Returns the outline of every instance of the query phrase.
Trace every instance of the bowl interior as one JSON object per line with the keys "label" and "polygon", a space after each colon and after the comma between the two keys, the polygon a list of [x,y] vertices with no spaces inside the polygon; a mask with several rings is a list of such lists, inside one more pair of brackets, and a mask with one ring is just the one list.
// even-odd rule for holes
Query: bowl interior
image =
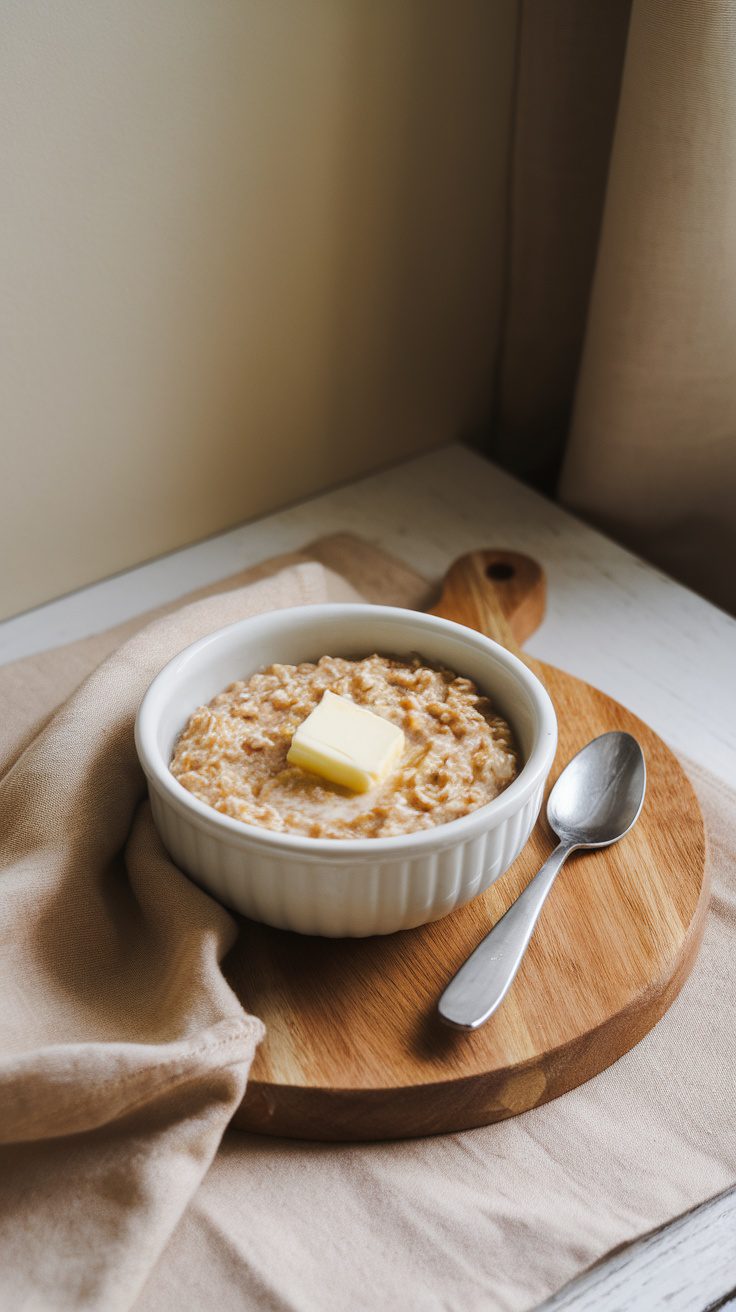
{"label": "bowl interior", "polygon": [[347,657],[361,657],[377,652],[401,657],[415,653],[474,680],[512,727],[524,762],[528,761],[539,733],[539,708],[517,665],[503,650],[468,630],[431,616],[390,608],[341,605],[321,608],[301,608],[257,616],[210,635],[187,649],[166,666],[150,689],[155,706],[149,706],[161,763],[168,767],[176,739],[192,712],[237,679],[244,679],[268,664],[313,661],[325,654]]}

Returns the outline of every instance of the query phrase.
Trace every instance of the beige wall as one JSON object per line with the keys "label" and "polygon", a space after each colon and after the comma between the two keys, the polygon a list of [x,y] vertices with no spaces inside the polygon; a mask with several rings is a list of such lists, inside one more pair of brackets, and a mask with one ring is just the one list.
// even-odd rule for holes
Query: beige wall
{"label": "beige wall", "polygon": [[8,614],[364,471],[457,435],[487,415],[500,299],[504,190],[516,0],[85,0],[5,0],[0,61],[0,139],[3,161],[0,254],[2,440],[0,616]]}

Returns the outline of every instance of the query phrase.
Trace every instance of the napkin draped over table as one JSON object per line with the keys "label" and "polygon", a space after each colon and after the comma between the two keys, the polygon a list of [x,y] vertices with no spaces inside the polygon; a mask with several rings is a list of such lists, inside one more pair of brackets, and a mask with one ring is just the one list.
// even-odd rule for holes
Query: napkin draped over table
{"label": "napkin draped over table", "polygon": [[[709,835],[714,897],[706,938],[695,972],[667,1016],[635,1050],[590,1083],[513,1121],[443,1138],[386,1145],[304,1145],[224,1131],[243,1093],[262,1025],[244,1012],[219,967],[238,930],[234,918],[178,871],[165,852],[152,823],[133,743],[134,714],[147,685],[165,662],[195,638],[237,618],[273,607],[356,598],[351,584],[316,563],[300,563],[276,576],[195,602],[152,622],[108,656],[123,634],[120,630],[0,669],[3,743],[0,998],[0,1307],[73,1309],[259,1308],[314,1310],[405,1306],[426,1309],[529,1308],[610,1248],[669,1219],[736,1180],[734,1012],[736,1008],[736,838],[732,827],[733,795],[695,772]],[[371,599],[418,604],[426,588],[416,575],[365,546],[345,540],[321,548]],[[103,654],[107,657],[74,693],[72,687]]]}

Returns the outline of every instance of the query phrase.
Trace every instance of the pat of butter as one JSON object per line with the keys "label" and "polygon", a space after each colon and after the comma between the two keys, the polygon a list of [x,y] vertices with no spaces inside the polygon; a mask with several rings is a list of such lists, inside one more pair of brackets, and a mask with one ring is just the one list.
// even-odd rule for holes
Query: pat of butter
{"label": "pat of butter", "polygon": [[352,702],[327,690],[319,704],[295,731],[287,758],[290,764],[297,765],[329,781],[361,793],[383,781],[398,762],[404,746],[404,732],[387,720]]}

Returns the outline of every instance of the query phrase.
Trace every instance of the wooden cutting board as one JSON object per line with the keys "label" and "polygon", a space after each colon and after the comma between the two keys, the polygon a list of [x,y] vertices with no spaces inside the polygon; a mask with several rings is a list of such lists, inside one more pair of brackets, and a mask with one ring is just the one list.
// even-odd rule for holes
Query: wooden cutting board
{"label": "wooden cutting board", "polygon": [[[634,1046],[664,1014],[686,980],[700,946],[708,903],[703,822],[693,791],[676,757],[646,724],[604,693],[555,668],[528,660],[547,686],[559,718],[559,746],[549,786],[572,755],[595,735],[623,728],[639,739],[648,765],[648,791],[641,817],[632,832],[613,848],[572,856],[554,887],[518,975],[503,1005],[485,1026],[472,1034],[449,1030],[436,1019],[436,1002],[450,977],[531,878],[556,843],[543,817],[514,866],[482,896],[441,921],[407,932],[369,939],[337,940],[304,937],[243,920],[240,937],[226,964],[226,974],[246,1007],[264,1020],[268,1031],[255,1057],[246,1094],[233,1124],[265,1134],[321,1140],[366,1140],[421,1136],[479,1126],[513,1116],[556,1097],[596,1075]],[[463,557],[449,572],[435,612],[468,623],[514,649],[537,627],[545,610],[545,581],[541,568],[526,557],[495,551]]]}

